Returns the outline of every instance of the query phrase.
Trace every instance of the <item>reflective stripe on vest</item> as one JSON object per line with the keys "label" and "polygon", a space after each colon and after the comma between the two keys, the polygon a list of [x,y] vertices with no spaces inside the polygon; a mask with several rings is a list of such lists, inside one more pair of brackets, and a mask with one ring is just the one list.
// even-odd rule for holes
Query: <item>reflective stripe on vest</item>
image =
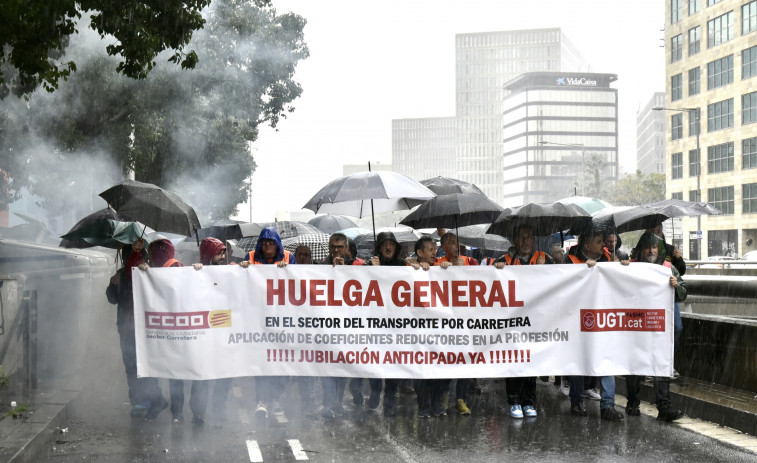
{"label": "reflective stripe on vest", "polygon": [[[522,265],[520,259],[517,258],[513,259],[509,254],[505,254],[504,258],[505,258],[506,265]],[[539,256],[544,256],[545,262],[546,260],[545,253],[540,251],[536,251],[530,260],[528,265],[536,265]]]}
{"label": "reflective stripe on vest", "polygon": [[[264,264],[261,262],[255,261],[254,256],[255,252],[254,250],[249,252],[248,256],[250,264],[260,265]],[[289,261],[290,251],[286,250],[284,250],[284,255],[282,259],[278,261],[272,262],[273,263],[277,263],[282,261],[287,263],[288,265]]]}

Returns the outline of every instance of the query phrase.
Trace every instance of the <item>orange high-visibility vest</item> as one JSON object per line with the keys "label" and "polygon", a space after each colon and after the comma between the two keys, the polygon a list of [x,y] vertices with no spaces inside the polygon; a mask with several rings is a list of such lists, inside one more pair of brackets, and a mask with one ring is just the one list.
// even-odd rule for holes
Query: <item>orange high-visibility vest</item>
{"label": "orange high-visibility vest", "polygon": [[163,267],[171,267],[178,263],[179,264],[181,265],[181,262],[178,260],[173,258],[171,259],[170,259],[163,264]]}
{"label": "orange high-visibility vest", "polygon": [[[440,258],[437,258],[434,265],[438,265],[443,262],[450,262],[446,255]],[[468,266],[471,265],[470,262],[471,257],[465,256],[457,256],[463,259],[464,263],[464,265]]]}
{"label": "orange high-visibility vest", "polygon": [[[261,265],[264,263],[255,261],[254,256],[255,252],[254,250],[249,252],[248,256],[249,258],[249,262],[252,264]],[[286,262],[288,265],[289,261],[290,251],[286,250],[284,250],[284,254],[282,259],[279,261],[272,262],[277,263],[281,261]]]}
{"label": "orange high-visibility vest", "polygon": [[[536,251],[530,260],[528,265],[536,265],[537,261],[540,256],[544,257],[546,262],[546,257],[545,253],[540,251]],[[520,259],[512,258],[509,254],[505,254],[504,258],[505,258],[506,265],[521,265]]]}
{"label": "orange high-visibility vest", "polygon": [[[568,258],[574,263],[584,263],[587,261],[583,260],[582,260],[578,257],[574,255],[570,254],[568,254]],[[604,249],[603,247],[603,253],[607,260],[611,262],[612,260],[610,254],[605,247]]]}

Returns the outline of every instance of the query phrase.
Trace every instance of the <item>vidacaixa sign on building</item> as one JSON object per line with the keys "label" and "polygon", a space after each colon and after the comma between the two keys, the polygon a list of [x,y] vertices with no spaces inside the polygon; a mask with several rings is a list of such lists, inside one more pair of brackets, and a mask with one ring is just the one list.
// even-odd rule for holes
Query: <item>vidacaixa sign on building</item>
{"label": "vidacaixa sign on building", "polygon": [[592,78],[582,77],[558,77],[556,80],[556,86],[584,86],[597,87],[597,80]]}

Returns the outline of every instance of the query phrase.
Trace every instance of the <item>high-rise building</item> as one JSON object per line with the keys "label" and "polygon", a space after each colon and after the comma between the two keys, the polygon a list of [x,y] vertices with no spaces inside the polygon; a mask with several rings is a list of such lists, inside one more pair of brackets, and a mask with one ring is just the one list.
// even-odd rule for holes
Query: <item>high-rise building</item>
{"label": "high-rise building", "polygon": [[616,74],[553,72],[530,72],[523,74],[503,86],[510,94],[504,99],[502,123],[503,127],[502,170],[504,174],[503,189],[503,206],[515,206],[530,202],[549,202],[575,194],[599,197],[607,183],[618,178],[618,91],[610,85],[618,79]]}
{"label": "high-rise building", "polygon": [[721,209],[723,215],[684,219],[682,242],[684,255],[691,259],[727,255],[737,256],[757,248],[757,88],[757,0],[666,0],[665,26],[666,60],[666,100],[664,106],[668,126],[666,136],[666,188],[668,197],[706,201]]}
{"label": "high-rise building", "polygon": [[653,108],[665,106],[665,92],[655,92],[652,97],[638,113],[636,118],[637,136],[636,144],[637,150],[637,170],[644,174],[659,173],[664,174],[666,170],[665,155],[665,115],[660,111],[653,110]]}
{"label": "high-rise building", "polygon": [[433,118],[398,119],[392,120],[392,164],[395,171],[418,181],[436,176],[455,177],[456,163],[455,165],[456,121],[454,117],[437,117]]}
{"label": "high-rise building", "polygon": [[588,71],[588,65],[559,28],[456,34],[456,118],[457,124],[456,165],[456,178],[477,184],[494,202],[502,203],[504,199],[504,179],[502,149],[502,102],[507,92],[503,85],[523,73],[538,71]]}

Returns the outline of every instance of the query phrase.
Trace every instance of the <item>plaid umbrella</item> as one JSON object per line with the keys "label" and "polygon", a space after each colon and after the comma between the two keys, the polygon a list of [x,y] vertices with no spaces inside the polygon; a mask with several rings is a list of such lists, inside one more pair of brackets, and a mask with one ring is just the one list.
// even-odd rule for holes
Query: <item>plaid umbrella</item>
{"label": "plaid umbrella", "polygon": [[329,253],[328,248],[329,234],[321,233],[315,233],[313,234],[306,234],[284,239],[282,242],[284,249],[289,251],[294,252],[298,246],[306,245],[310,248],[313,262],[318,262],[328,257]]}

